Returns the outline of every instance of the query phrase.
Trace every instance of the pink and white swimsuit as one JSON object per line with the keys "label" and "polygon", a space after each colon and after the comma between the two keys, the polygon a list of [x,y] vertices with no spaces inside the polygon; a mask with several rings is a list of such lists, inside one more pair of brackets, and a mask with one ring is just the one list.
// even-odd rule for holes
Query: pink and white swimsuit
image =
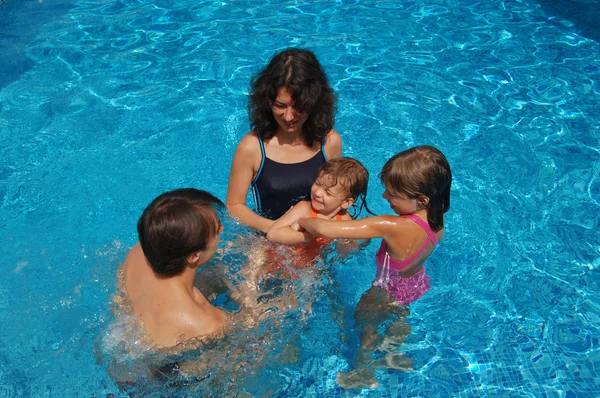
{"label": "pink and white swimsuit", "polygon": [[400,217],[409,218],[425,230],[428,236],[426,240],[421,247],[414,255],[407,259],[401,261],[397,261],[390,258],[387,252],[387,245],[384,239],[376,255],[377,271],[377,276],[372,285],[379,286],[388,291],[394,298],[397,301],[403,305],[407,305],[421,297],[430,289],[429,278],[426,274],[424,266],[412,276],[405,278],[400,276],[397,271],[400,271],[406,268],[419,258],[430,242],[435,247],[438,242],[437,236],[428,223],[416,216],[412,215],[403,215]]}

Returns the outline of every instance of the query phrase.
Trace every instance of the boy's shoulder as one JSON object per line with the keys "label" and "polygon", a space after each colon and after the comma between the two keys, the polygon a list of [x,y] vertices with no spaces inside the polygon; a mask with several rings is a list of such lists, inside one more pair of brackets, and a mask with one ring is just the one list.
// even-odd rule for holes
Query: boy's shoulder
{"label": "boy's shoulder", "polygon": [[187,329],[187,333],[195,335],[193,337],[201,336],[210,334],[223,327],[225,323],[226,316],[224,311],[208,303],[202,305],[198,305],[189,311],[185,320],[187,324],[182,324],[182,329]]}
{"label": "boy's shoulder", "polygon": [[180,297],[177,301],[177,307],[172,307],[166,306],[162,314],[161,320],[168,323],[173,330],[175,330],[177,335],[184,335],[188,338],[204,335],[210,333],[224,324],[225,320],[225,313],[220,309],[207,302],[204,297],[200,301],[191,296],[189,297]]}

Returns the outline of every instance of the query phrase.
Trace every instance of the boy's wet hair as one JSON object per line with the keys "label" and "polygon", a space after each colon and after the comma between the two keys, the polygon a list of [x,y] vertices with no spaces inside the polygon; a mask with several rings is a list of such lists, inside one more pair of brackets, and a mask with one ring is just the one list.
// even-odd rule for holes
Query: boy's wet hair
{"label": "boy's wet hair", "polygon": [[273,137],[278,127],[277,123],[273,115],[272,105],[280,88],[286,87],[292,92],[292,97],[295,102],[295,109],[308,115],[302,130],[303,138],[307,146],[311,147],[322,140],[334,127],[336,97],[333,90],[330,86],[326,75],[315,55],[309,50],[298,48],[289,48],[275,55],[264,69],[260,71],[252,78],[248,108],[251,125],[264,141]]}
{"label": "boy's wet hair", "polygon": [[144,211],[138,222],[138,230],[139,240],[144,254],[156,275],[166,277],[176,276],[182,272],[186,265],[186,258],[195,252],[205,250],[209,241],[218,234],[221,225],[218,213],[224,206],[221,201],[208,192],[191,188],[184,188],[164,193],[154,199]]}
{"label": "boy's wet hair", "polygon": [[380,179],[390,194],[403,196],[409,199],[418,199],[421,195],[430,199],[427,206],[428,222],[433,231],[437,232],[443,228],[443,214],[449,210],[450,204],[450,192],[452,177],[450,166],[445,156],[438,149],[431,146],[424,145],[411,148],[396,155],[387,161],[380,174]]}
{"label": "boy's wet hair", "polygon": [[317,178],[323,175],[327,175],[328,179],[325,183],[328,187],[332,187],[339,183],[346,190],[346,194],[354,200],[356,205],[359,199],[363,199],[357,214],[361,213],[363,206],[369,213],[373,214],[368,208],[366,202],[367,191],[368,187],[369,173],[365,167],[356,159],[345,157],[339,157],[328,161],[320,167]]}

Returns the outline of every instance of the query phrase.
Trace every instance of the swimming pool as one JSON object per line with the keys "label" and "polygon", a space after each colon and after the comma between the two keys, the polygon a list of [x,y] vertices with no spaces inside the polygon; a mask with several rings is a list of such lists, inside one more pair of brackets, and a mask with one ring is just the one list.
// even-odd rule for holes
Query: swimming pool
{"label": "swimming pool", "polygon": [[[379,389],[344,392],[335,385],[335,374],[348,366],[357,342],[351,330],[351,310],[376,273],[372,261],[376,243],[331,272],[339,300],[346,312],[346,330],[328,317],[331,304],[319,294],[313,314],[296,334],[304,353],[293,363],[270,367],[248,379],[245,390],[254,395],[289,396],[339,395],[390,396],[591,396],[599,394],[600,262],[599,213],[600,192],[599,119],[600,47],[571,22],[553,15],[533,1],[289,1],[97,1],[8,1],[0,9],[0,130],[2,158],[0,165],[0,254],[3,273],[0,284],[0,396],[86,396],[121,393],[96,354],[97,341],[113,320],[109,303],[115,288],[115,271],[136,239],[135,224],[144,206],[160,192],[185,185],[207,189],[224,199],[230,162],[237,140],[247,132],[246,97],[249,78],[277,50],[290,46],[304,46],[316,52],[340,98],[336,128],[344,138],[344,154],[359,158],[371,172],[370,207],[379,214],[387,211],[376,176],[387,158],[408,146],[434,144],[448,156],[455,178],[445,240],[427,264],[432,289],[411,307],[411,334],[400,349],[415,359],[413,372],[378,372]],[[201,383],[165,386],[162,394],[192,393],[206,387]]]}

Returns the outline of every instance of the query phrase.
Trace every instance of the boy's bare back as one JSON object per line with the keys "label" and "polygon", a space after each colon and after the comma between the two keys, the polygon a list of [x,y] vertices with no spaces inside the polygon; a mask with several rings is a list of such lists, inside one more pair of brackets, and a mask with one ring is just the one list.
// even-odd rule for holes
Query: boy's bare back
{"label": "boy's bare back", "polygon": [[140,318],[146,330],[156,345],[167,347],[173,346],[184,340],[211,334],[222,328],[225,322],[225,315],[223,311],[211,305],[201,293],[195,287],[189,288],[183,284],[180,277],[161,278],[156,276],[145,258],[140,245],[136,244],[131,250],[123,266],[124,270],[124,286],[127,294],[132,303],[134,315]]}

